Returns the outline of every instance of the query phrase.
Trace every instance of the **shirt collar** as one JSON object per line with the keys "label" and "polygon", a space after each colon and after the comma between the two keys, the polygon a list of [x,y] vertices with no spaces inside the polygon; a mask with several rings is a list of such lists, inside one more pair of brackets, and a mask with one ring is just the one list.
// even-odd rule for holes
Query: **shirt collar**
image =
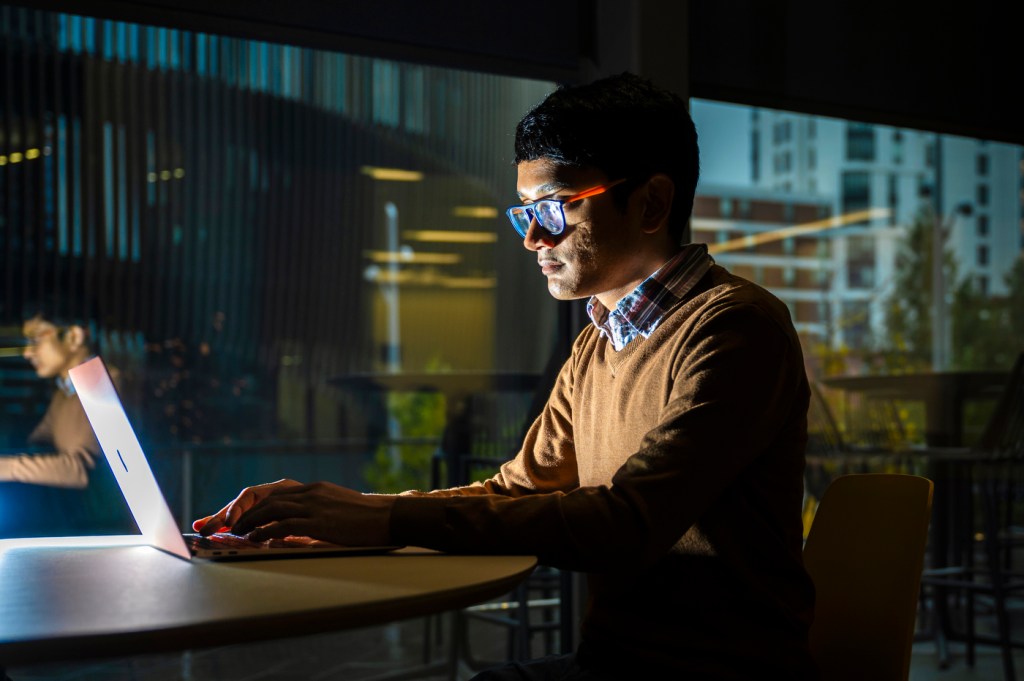
{"label": "shirt collar", "polygon": [[70,397],[76,395],[76,389],[70,378],[71,377],[65,378],[61,376],[57,376],[55,380],[57,387],[65,396]]}
{"label": "shirt collar", "polygon": [[[66,397],[72,397],[77,394],[76,388],[70,378],[70,376],[66,378],[59,375],[55,379],[56,386]],[[93,359],[97,355],[91,355],[82,361],[84,362]]]}
{"label": "shirt collar", "polygon": [[658,326],[667,312],[681,300],[714,264],[705,244],[688,244],[679,252],[617,303],[614,309],[610,311],[601,304],[596,297],[592,297],[587,304],[587,313],[601,334],[607,337],[616,351],[620,351],[638,335],[647,338]]}

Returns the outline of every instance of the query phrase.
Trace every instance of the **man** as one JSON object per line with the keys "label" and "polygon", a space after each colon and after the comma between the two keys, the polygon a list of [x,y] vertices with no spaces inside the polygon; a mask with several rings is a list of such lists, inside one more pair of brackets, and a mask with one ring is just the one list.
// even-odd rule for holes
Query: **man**
{"label": "man", "polygon": [[248,488],[217,514],[197,521],[194,528],[207,534],[225,525],[259,540],[291,534],[308,535],[344,544],[413,544],[452,552],[535,554],[545,564],[589,573],[588,605],[577,653],[484,672],[478,679],[810,679],[816,676],[806,645],[814,590],[802,566],[801,501],[808,390],[799,343],[785,306],[765,291],[715,265],[702,244],[679,246],[692,205],[698,172],[697,136],[683,99],[625,73],[584,86],[559,89],[526,115],[516,130],[519,205],[507,214],[537,260],[551,295],[562,300],[586,298],[593,324],[580,334],[543,411],[530,430],[519,453],[491,479],[462,488],[394,496],[366,495],[326,483],[303,485],[289,480]]}
{"label": "man", "polygon": [[23,354],[40,378],[55,380],[56,389],[44,417],[29,436],[30,443],[54,447],[54,451],[46,454],[28,454],[0,457],[0,481],[11,481],[56,487],[82,489],[88,485],[90,471],[95,467],[100,448],[68,375],[69,370],[92,356],[88,330],[81,323],[61,326],[37,314],[23,323],[23,332],[27,342]]}
{"label": "man", "polygon": [[[130,514],[121,502],[113,476],[105,462],[97,463],[101,450],[68,375],[70,369],[92,356],[93,352],[88,326],[78,322],[62,322],[41,312],[35,314],[22,325],[27,344],[23,353],[40,378],[55,380],[56,388],[45,415],[29,436],[29,442],[43,447],[48,451],[0,457],[0,537],[53,536],[89,533],[124,533],[136,530]],[[115,383],[119,375],[114,370]]]}

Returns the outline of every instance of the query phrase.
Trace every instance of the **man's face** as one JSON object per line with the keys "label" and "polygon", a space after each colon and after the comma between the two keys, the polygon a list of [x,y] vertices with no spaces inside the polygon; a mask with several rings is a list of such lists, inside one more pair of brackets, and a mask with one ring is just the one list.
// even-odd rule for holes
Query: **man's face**
{"label": "man's face", "polygon": [[[556,237],[532,222],[524,240],[524,247],[536,253],[542,274],[547,278],[548,290],[556,299],[565,300],[596,296],[609,309],[649,274],[637,260],[638,224],[631,205],[624,214],[616,205],[611,194],[606,193],[563,205],[566,229]],[[562,199],[621,178],[610,178],[600,171],[592,168],[567,168],[558,166],[545,159],[519,163],[517,189],[522,202],[526,204],[545,198]]]}
{"label": "man's face", "polygon": [[53,378],[59,375],[66,375],[67,371],[77,364],[77,354],[70,341],[53,323],[38,317],[26,321],[23,325],[23,333],[29,343],[22,354],[32,365],[38,376],[42,378]]}

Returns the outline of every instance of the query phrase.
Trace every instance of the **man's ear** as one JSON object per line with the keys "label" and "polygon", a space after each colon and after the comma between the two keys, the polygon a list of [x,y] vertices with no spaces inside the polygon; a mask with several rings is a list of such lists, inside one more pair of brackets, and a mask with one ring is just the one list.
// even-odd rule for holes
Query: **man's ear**
{"label": "man's ear", "polygon": [[64,338],[64,342],[70,350],[77,351],[86,345],[87,333],[83,327],[79,325],[70,325],[65,331]]}
{"label": "man's ear", "polygon": [[672,208],[675,188],[674,183],[670,177],[661,172],[652,176],[643,187],[643,198],[642,229],[648,233],[653,233],[662,228],[667,229],[669,218]]}

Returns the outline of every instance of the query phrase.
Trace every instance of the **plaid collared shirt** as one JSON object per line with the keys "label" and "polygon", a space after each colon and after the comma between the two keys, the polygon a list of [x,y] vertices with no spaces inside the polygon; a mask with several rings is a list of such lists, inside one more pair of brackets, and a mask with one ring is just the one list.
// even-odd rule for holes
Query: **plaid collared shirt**
{"label": "plaid collared shirt", "polygon": [[620,351],[631,341],[639,335],[646,338],[657,328],[664,316],[700,279],[714,263],[705,244],[687,244],[682,250],[617,303],[614,310],[609,311],[593,296],[587,304],[587,312],[595,326],[608,338],[616,351]]}

